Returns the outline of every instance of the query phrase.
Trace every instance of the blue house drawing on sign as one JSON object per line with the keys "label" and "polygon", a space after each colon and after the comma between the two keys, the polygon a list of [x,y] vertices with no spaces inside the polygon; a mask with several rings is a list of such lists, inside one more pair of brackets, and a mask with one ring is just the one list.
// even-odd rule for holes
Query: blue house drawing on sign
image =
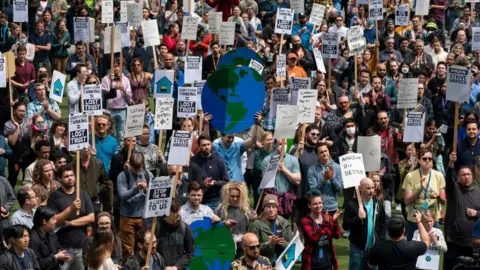
{"label": "blue house drawing on sign", "polygon": [[61,97],[62,97],[63,85],[61,81],[59,80],[61,79],[57,79],[54,84],[54,95]]}
{"label": "blue house drawing on sign", "polygon": [[167,94],[171,93],[172,83],[166,76],[164,76],[158,81],[157,82],[156,89],[156,93],[159,94]]}
{"label": "blue house drawing on sign", "polygon": [[284,267],[287,268],[294,262],[295,258],[295,252],[296,244],[292,244],[284,254],[281,260]]}

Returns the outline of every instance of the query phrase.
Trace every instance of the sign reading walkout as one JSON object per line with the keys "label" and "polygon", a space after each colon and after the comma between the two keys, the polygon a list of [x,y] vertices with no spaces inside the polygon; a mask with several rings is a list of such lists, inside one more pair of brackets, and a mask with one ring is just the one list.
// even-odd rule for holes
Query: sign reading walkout
{"label": "sign reading walkout", "polygon": [[418,78],[402,78],[399,82],[398,96],[397,101],[397,108],[405,109],[410,108],[414,108],[417,106],[418,100]]}
{"label": "sign reading walkout", "polygon": [[197,108],[196,104],[197,100],[197,88],[193,87],[180,87],[178,90],[178,96],[177,113],[177,117],[183,118],[187,118],[196,116],[197,112]]}
{"label": "sign reading walkout", "polygon": [[277,11],[275,29],[275,33],[282,34],[291,35],[292,31],[294,14],[293,10],[284,8],[278,8]]}
{"label": "sign reading walkout", "polygon": [[159,97],[155,99],[155,102],[154,129],[159,130],[171,130],[172,128],[173,115],[174,99],[170,97]]}
{"label": "sign reading walkout", "polygon": [[466,67],[456,65],[448,66],[447,81],[447,88],[446,99],[451,101],[460,102],[468,102],[470,94],[470,74],[471,70]]}
{"label": "sign reading walkout", "polygon": [[188,165],[189,163],[192,140],[193,137],[191,132],[187,131],[175,131],[171,138],[171,142],[170,151],[168,157],[168,165],[177,165],[181,166]]}
{"label": "sign reading walkout", "polygon": [[50,93],[49,98],[59,103],[62,103],[63,94],[65,85],[66,75],[60,72],[55,70],[52,77],[50,89],[51,89]]}
{"label": "sign reading walkout", "polygon": [[102,103],[102,91],[100,87],[100,85],[84,85],[83,87],[83,91],[84,91],[82,96],[83,102],[83,110],[90,116],[101,115],[103,114]]}
{"label": "sign reading walkout", "polygon": [[344,189],[357,186],[360,184],[361,179],[365,178],[366,176],[363,160],[362,154],[358,153],[350,153],[352,154],[347,154],[340,157],[339,159],[342,177],[343,181]]}
{"label": "sign reading walkout", "polygon": [[263,177],[259,187],[261,189],[270,188],[274,188],[275,186],[275,180],[278,168],[280,157],[280,155],[274,155],[269,161],[269,162],[265,171],[263,175]]}
{"label": "sign reading walkout", "polygon": [[168,176],[164,176],[162,177],[156,177],[150,181],[147,193],[145,205],[144,210],[144,218],[148,218],[169,215],[171,206],[173,186],[173,181],[177,180]]}
{"label": "sign reading walkout", "polygon": [[125,132],[124,136],[125,138],[138,136],[142,134],[142,130],[145,123],[145,105],[146,104],[142,103],[140,104],[134,105],[127,107],[127,115],[125,127]]}
{"label": "sign reading walkout", "polygon": [[28,22],[28,0],[14,0],[13,3],[13,22],[17,22],[21,23],[24,22]]}
{"label": "sign reading walkout", "polygon": [[424,112],[408,112],[406,116],[405,123],[405,127],[404,131],[403,140],[405,142],[423,142],[424,136],[425,117],[423,113]]}
{"label": "sign reading walkout", "polygon": [[68,125],[69,142],[68,151],[77,151],[83,149],[89,148],[88,136],[89,134],[88,115],[84,113],[76,113],[78,114],[73,114],[69,116],[69,127]]}

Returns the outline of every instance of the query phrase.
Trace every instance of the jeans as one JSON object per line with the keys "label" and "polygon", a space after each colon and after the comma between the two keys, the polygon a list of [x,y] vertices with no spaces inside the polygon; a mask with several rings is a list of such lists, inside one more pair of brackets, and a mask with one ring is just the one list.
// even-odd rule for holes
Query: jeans
{"label": "jeans", "polygon": [[217,199],[212,199],[208,202],[206,202],[203,204],[209,207],[214,211],[217,209],[221,201],[221,199],[219,198]]}
{"label": "jeans", "polygon": [[123,142],[125,126],[126,116],[126,109],[110,109],[110,113],[111,117],[115,124],[115,134],[118,145],[121,147],[123,146]]}
{"label": "jeans", "polygon": [[67,261],[64,262],[60,267],[61,270],[84,270],[85,268],[82,258],[83,249],[81,248],[66,248],[69,254],[72,258],[71,260]]}
{"label": "jeans", "polygon": [[[413,238],[414,232],[418,229],[418,225],[416,223],[409,221],[407,223],[407,241],[411,241]],[[439,228],[439,222],[437,221],[435,221],[434,226],[435,228]]]}
{"label": "jeans", "polygon": [[140,230],[143,225],[142,218],[127,217],[121,216],[120,219],[120,235],[122,246],[122,256],[124,263],[129,256],[133,254],[134,250],[135,240],[135,236],[136,232]]}
{"label": "jeans", "polygon": [[349,270],[361,270],[376,269],[376,267],[374,268],[370,268],[368,267],[367,258],[367,254],[369,253],[364,250],[359,248],[352,244],[350,244],[349,261]]}

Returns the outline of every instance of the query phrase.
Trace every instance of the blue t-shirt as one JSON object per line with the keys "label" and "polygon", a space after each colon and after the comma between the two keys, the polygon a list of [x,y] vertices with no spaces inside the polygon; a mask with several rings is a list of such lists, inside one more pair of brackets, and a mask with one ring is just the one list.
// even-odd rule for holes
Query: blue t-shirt
{"label": "blue t-shirt", "polygon": [[[46,34],[48,33],[43,33],[40,37],[36,34],[34,34],[30,35],[29,39],[30,43],[36,45],[45,46],[52,43],[51,40],[50,35]],[[41,50],[37,52],[35,52],[35,59],[41,60],[48,60],[49,55],[50,51],[45,51]]]}
{"label": "blue t-shirt", "polygon": [[314,29],[314,25],[310,23],[306,23],[305,25],[296,24],[293,26],[292,31],[292,36],[298,35],[298,34],[304,26],[306,26],[307,30],[300,36],[302,47],[306,49],[307,50],[312,50],[312,45],[310,42],[310,38],[312,33],[315,34],[318,32]]}
{"label": "blue t-shirt", "polygon": [[224,161],[227,168],[227,172],[231,181],[244,181],[241,163],[241,156],[245,151],[244,142],[242,141],[233,142],[227,151],[224,146],[220,138],[220,140],[214,142],[213,147],[216,152]]}
{"label": "blue t-shirt", "polygon": [[364,202],[365,209],[366,207],[368,221],[367,236],[367,242],[366,246],[367,248],[371,248],[373,247],[374,237],[373,231],[374,225],[374,217],[373,200],[371,200],[367,203]]}

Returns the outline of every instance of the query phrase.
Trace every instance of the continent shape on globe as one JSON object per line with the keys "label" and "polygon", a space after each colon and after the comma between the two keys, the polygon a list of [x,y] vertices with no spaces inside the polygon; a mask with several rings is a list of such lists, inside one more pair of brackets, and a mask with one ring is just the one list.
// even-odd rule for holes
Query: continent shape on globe
{"label": "continent shape on globe", "polygon": [[259,73],[251,68],[244,66],[237,66],[220,69],[213,73],[207,80],[202,91],[202,105],[203,111],[212,115],[210,122],[211,125],[224,134],[234,134],[245,130],[251,127],[254,123],[254,119],[255,113],[262,110],[265,99],[265,86],[263,78]]}
{"label": "continent shape on globe", "polygon": [[233,261],[235,254],[235,245],[232,234],[228,228],[222,223],[212,224],[210,217],[204,217],[204,220],[198,220],[190,224],[194,237],[195,247],[194,257],[189,265],[188,270],[228,270],[232,261]]}
{"label": "continent shape on globe", "polygon": [[263,66],[263,59],[256,52],[251,49],[247,48],[237,48],[239,49],[232,50],[228,52],[221,57],[217,66],[217,70],[228,67],[234,67],[240,65],[245,66],[249,66],[250,62],[252,59],[262,64]]}

